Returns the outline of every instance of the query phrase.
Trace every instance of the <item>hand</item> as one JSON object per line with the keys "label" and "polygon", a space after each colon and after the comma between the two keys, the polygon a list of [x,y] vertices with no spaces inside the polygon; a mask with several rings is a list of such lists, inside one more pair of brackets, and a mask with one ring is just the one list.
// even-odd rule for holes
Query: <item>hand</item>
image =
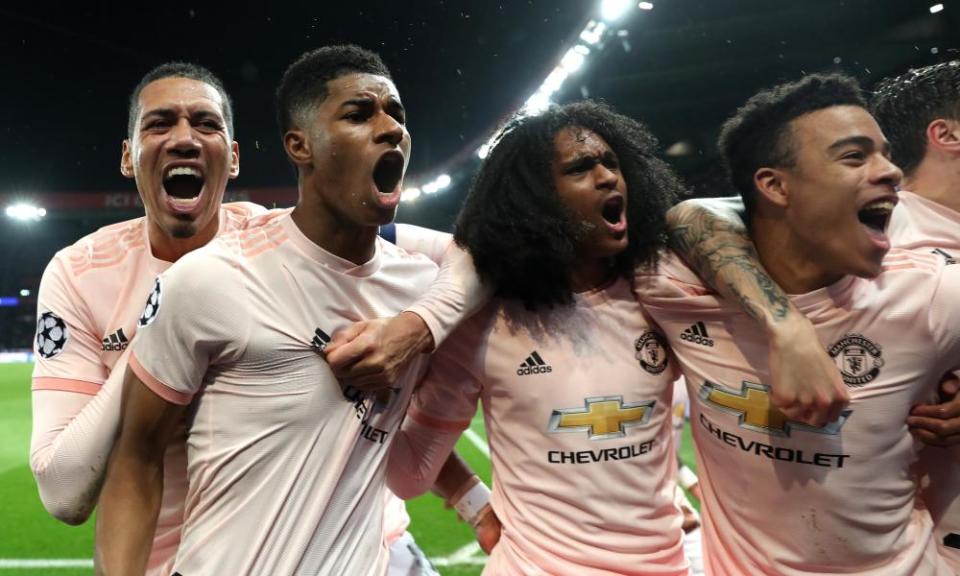
{"label": "hand", "polygon": [[771,378],[771,402],[791,420],[818,427],[837,420],[850,401],[849,393],[835,363],[822,347],[811,323],[801,316],[795,320],[782,322],[771,332],[769,363]]}
{"label": "hand", "polygon": [[327,361],[342,384],[349,385],[361,391],[372,391],[395,387],[405,367],[414,356],[432,349],[433,343],[432,335],[423,320],[413,312],[403,312],[395,317],[358,322],[335,333],[325,351]]}
{"label": "hand", "polygon": [[473,528],[478,542],[482,550],[489,555],[497,544],[500,538],[502,525],[489,503],[479,514]]}
{"label": "hand", "polygon": [[940,397],[941,403],[933,405],[920,405],[913,408],[907,419],[907,423],[911,433],[916,438],[927,444],[942,447],[960,445],[960,384],[957,375],[951,373],[944,376],[940,384]]}

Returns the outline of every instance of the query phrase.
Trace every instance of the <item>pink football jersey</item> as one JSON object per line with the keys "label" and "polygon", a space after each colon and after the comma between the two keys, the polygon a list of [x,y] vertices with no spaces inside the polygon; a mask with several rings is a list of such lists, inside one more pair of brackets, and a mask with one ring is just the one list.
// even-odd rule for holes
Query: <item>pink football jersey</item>
{"label": "pink football jersey", "polygon": [[953,302],[960,289],[960,267],[946,266],[935,256],[895,250],[886,257],[880,277],[870,280],[848,277],[820,290],[793,297],[793,302],[811,319],[826,350],[834,357],[851,394],[852,402],[839,420],[819,429],[790,421],[770,404],[767,338],[745,314],[718,299],[676,258],[666,258],[657,272],[637,281],[638,291],[648,311],[664,331],[683,370],[692,402],[691,417],[704,499],[704,550],[707,572],[719,575],[766,574],[770,575],[857,574],[877,576],[950,574],[933,543],[931,515],[915,506],[917,483],[913,470],[919,448],[908,432],[905,420],[911,407],[930,396],[939,375],[960,365],[960,308]]}
{"label": "pink football jersey", "polygon": [[[138,218],[102,228],[58,252],[47,266],[42,279],[38,296],[38,327],[34,344],[35,356],[32,389],[72,392],[89,395],[92,399],[114,369],[118,369],[117,378],[121,378],[126,365],[115,365],[137,332],[137,322],[157,275],[172,265],[153,256],[149,245],[146,218]],[[173,557],[178,545],[186,485],[186,458],[182,440],[171,444],[166,455],[165,469],[166,479],[164,496],[149,564],[151,575],[168,574],[163,566]],[[262,207],[249,203],[231,203],[221,207],[219,234],[225,234],[244,228],[250,219],[265,211]],[[44,406],[35,406],[35,410],[44,410]],[[105,462],[108,454],[99,456]]]}
{"label": "pink football jersey", "polygon": [[[952,265],[960,260],[960,213],[914,193],[901,190],[899,203],[893,214],[889,232],[895,246],[930,252]],[[930,482],[925,483],[923,494],[924,505],[928,506],[935,522],[935,537],[942,554],[956,574],[960,574],[960,460],[957,447],[951,450],[937,447],[926,447],[921,456],[922,463],[931,476]]]}
{"label": "pink football jersey", "polygon": [[341,259],[310,242],[287,215],[221,238],[183,258],[158,279],[141,319],[141,328],[130,361],[132,369],[154,392],[171,402],[192,405],[187,443],[189,484],[181,543],[174,566],[182,574],[324,574],[381,575],[387,567],[387,549],[384,537],[384,461],[392,436],[404,415],[413,383],[425,367],[425,358],[417,358],[407,370],[400,387],[376,396],[341,387],[321,355],[334,331],[363,319],[391,316],[400,312],[428,287],[438,271],[436,264],[378,239],[374,258],[360,266]]}
{"label": "pink football jersey", "polygon": [[489,560],[485,573],[500,575],[555,574],[599,575],[626,574],[685,575],[689,571],[682,547],[681,515],[675,500],[675,460],[672,443],[671,402],[674,367],[663,337],[648,324],[625,279],[603,289],[576,296],[576,305],[531,313],[518,302],[494,301],[458,328],[436,352],[425,380],[417,390],[409,415],[418,424],[440,430],[465,430],[482,400],[493,467],[492,505],[503,525],[502,535]]}

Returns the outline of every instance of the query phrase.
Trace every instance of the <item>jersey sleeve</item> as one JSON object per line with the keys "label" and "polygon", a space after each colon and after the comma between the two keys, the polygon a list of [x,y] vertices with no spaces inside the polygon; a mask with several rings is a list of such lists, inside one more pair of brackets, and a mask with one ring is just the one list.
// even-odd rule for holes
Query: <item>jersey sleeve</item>
{"label": "jersey sleeve", "polygon": [[435,353],[425,377],[415,391],[407,415],[420,425],[441,431],[460,432],[468,427],[477,409],[482,387],[479,371],[479,359],[478,323],[472,321],[465,324],[446,342]]}
{"label": "jersey sleeve", "polygon": [[[693,307],[716,308],[719,304],[719,296],[710,288],[674,253],[668,252],[662,256],[656,269],[637,269],[633,278],[634,293],[638,301],[645,305],[668,310],[685,309]],[[652,315],[655,320],[657,315]]]}
{"label": "jersey sleeve", "polygon": [[152,391],[169,402],[182,405],[188,404],[202,386],[204,376],[210,366],[231,361],[239,357],[246,345],[249,328],[249,307],[241,275],[236,265],[227,258],[205,248],[186,256],[158,278],[138,324],[139,328],[133,343],[133,352],[130,358],[130,368]]}
{"label": "jersey sleeve", "polygon": [[932,297],[929,312],[930,328],[936,347],[943,362],[943,372],[960,370],[960,308],[957,304],[957,296],[960,292],[960,264],[940,264],[943,268]]}
{"label": "jersey sleeve", "polygon": [[92,317],[60,252],[51,261],[43,273],[38,294],[37,329],[34,340],[35,363],[32,384],[33,390],[57,390],[94,395],[106,380],[108,372],[101,360],[101,349],[102,343]]}
{"label": "jersey sleeve", "polygon": [[404,225],[397,228],[397,241],[399,246],[409,251],[420,251],[439,264],[440,269],[436,279],[424,295],[405,310],[415,313],[424,320],[433,337],[435,347],[439,347],[449,334],[486,304],[492,298],[492,290],[481,282],[469,253],[458,246],[450,235],[408,225]]}

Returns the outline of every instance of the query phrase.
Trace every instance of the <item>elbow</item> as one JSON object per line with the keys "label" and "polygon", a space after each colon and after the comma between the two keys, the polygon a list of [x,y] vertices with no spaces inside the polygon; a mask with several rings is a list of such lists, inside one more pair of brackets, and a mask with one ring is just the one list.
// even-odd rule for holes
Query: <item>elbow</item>
{"label": "elbow", "polygon": [[402,500],[409,500],[417,497],[427,492],[432,486],[433,482],[424,477],[411,474],[390,474],[387,479],[387,483],[390,491]]}
{"label": "elbow", "polygon": [[81,525],[89,519],[96,501],[96,490],[92,490],[93,494],[89,497],[79,493],[66,490],[67,486],[73,486],[73,482],[59,482],[50,473],[48,468],[35,462],[31,462],[31,467],[37,486],[39,497],[46,511],[53,517],[59,521],[72,526]]}

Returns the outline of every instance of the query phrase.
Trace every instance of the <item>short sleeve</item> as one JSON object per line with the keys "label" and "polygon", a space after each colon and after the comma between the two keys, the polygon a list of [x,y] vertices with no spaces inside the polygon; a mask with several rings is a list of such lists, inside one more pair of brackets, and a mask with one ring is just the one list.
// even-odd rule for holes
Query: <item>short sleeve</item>
{"label": "short sleeve", "polygon": [[107,378],[108,370],[101,360],[101,341],[91,315],[62,257],[59,253],[47,266],[42,277],[38,294],[37,324],[33,345],[35,356],[32,386],[34,390],[59,390],[95,395]]}
{"label": "short sleeve", "polygon": [[249,307],[242,277],[236,261],[205,248],[183,258],[157,278],[139,321],[130,362],[131,369],[155,393],[169,402],[186,405],[201,388],[205,375],[211,366],[231,362],[240,356],[246,344],[249,328]]}

